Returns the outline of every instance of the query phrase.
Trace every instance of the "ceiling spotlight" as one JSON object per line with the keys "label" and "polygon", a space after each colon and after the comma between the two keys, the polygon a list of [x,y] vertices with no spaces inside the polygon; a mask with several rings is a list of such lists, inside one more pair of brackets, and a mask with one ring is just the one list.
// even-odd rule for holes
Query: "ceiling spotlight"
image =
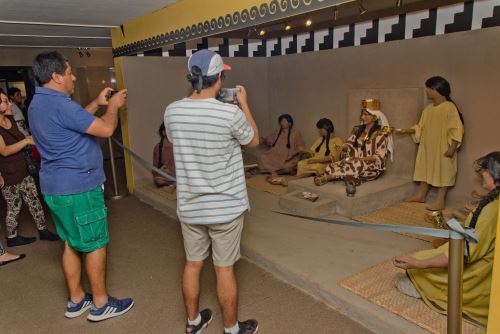
{"label": "ceiling spotlight", "polygon": [[291,24],[289,23],[288,22],[285,26],[285,31],[290,31],[292,28]]}
{"label": "ceiling spotlight", "polygon": [[359,0],[357,5],[358,7],[359,14],[362,15],[366,13],[367,11],[367,10],[363,5],[361,0]]}
{"label": "ceiling spotlight", "polygon": [[333,11],[334,9],[333,15],[334,21],[337,21],[338,17],[338,8],[339,7],[335,6],[334,7]]}
{"label": "ceiling spotlight", "polygon": [[78,53],[80,58],[83,58],[84,55],[80,48],[78,48]]}
{"label": "ceiling spotlight", "polygon": [[85,53],[86,55],[86,56],[90,58],[91,56],[89,49],[87,49]]}
{"label": "ceiling spotlight", "polygon": [[266,33],[264,29],[261,29],[259,32],[259,36],[264,36]]}
{"label": "ceiling spotlight", "polygon": [[403,1],[401,0],[397,0],[396,5],[396,7],[401,7],[403,5]]}
{"label": "ceiling spotlight", "polygon": [[306,27],[310,27],[312,24],[312,20],[311,19],[307,19],[305,23]]}

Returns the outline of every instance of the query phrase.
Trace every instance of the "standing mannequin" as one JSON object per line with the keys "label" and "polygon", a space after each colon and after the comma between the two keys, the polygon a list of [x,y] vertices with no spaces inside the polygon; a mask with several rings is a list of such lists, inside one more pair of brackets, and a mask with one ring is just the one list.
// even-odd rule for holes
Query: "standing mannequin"
{"label": "standing mannequin", "polygon": [[421,182],[417,191],[408,201],[425,203],[430,186],[437,187],[437,196],[434,202],[428,205],[427,210],[444,210],[448,188],[455,184],[457,169],[457,150],[461,144],[464,132],[464,128],[460,113],[455,104],[450,98],[451,92],[450,84],[443,77],[432,77],[425,82],[427,98],[433,103],[424,108],[419,123],[408,129],[396,129],[396,134],[411,134],[414,141],[419,144],[414,175],[414,181]]}

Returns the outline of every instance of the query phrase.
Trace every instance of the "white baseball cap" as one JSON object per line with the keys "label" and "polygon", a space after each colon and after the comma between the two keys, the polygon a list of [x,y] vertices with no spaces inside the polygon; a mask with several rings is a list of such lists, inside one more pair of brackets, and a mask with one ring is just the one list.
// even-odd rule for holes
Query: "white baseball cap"
{"label": "white baseball cap", "polygon": [[192,54],[188,61],[188,70],[192,75],[191,70],[193,66],[197,66],[201,69],[203,76],[211,76],[216,75],[224,71],[231,70],[231,66],[224,64],[221,56],[212,50],[204,49]]}

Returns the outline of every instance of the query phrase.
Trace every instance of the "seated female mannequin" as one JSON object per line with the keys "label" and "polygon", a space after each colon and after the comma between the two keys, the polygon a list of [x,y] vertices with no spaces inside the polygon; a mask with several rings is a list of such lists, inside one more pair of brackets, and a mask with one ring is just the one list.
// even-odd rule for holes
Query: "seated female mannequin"
{"label": "seated female mannequin", "polygon": [[296,172],[297,164],[299,160],[299,152],[304,149],[304,145],[301,134],[298,130],[293,130],[293,120],[291,116],[287,114],[279,116],[278,121],[280,128],[278,131],[267,137],[262,139],[262,142],[269,147],[268,151],[259,157],[259,167],[261,171],[271,173],[271,176],[266,180],[273,184],[277,184],[286,185],[286,181],[284,178],[278,177],[278,174],[293,174]]}
{"label": "seated female mannequin", "polygon": [[[160,134],[160,142],[154,147],[153,156],[153,165],[164,172],[173,177],[176,175],[174,158],[173,147],[172,143],[169,142],[165,131],[165,126],[163,122],[158,131],[159,136]],[[164,177],[154,171],[152,171],[154,181],[157,186],[162,188],[165,192],[172,193],[175,191],[175,182]]]}
{"label": "seated female mannequin", "polygon": [[[500,184],[500,152],[492,152],[476,161],[476,170],[482,179],[482,186],[489,192],[479,203],[473,212],[468,215],[465,225],[475,229],[478,236],[478,244],[468,244],[469,254],[465,259],[463,274],[463,314],[466,319],[483,325],[487,324],[496,234],[498,215]],[[406,274],[398,278],[397,286],[400,291],[415,298],[422,298],[425,303],[435,311],[443,314],[447,313],[448,262],[449,246],[448,242],[438,248],[419,252],[411,256],[399,256],[394,259],[395,266],[406,270]]]}
{"label": "seated female mannequin", "polygon": [[325,170],[325,174],[314,178],[315,184],[319,186],[326,184],[328,181],[342,179],[353,187],[367,181],[373,180],[380,176],[385,170],[385,165],[388,152],[393,153],[393,142],[390,134],[391,130],[387,118],[379,109],[380,105],[379,100],[362,100],[361,125],[354,127],[351,135],[348,139],[342,146],[342,154],[345,158],[337,162],[330,163]]}
{"label": "seated female mannequin", "polygon": [[308,154],[312,157],[298,162],[297,175],[300,177],[304,177],[314,175],[322,175],[328,165],[328,163],[338,161],[340,156],[342,141],[339,137],[335,137],[334,128],[332,121],[326,118],[322,118],[317,122],[316,126],[320,137],[314,142],[309,151],[303,152]]}

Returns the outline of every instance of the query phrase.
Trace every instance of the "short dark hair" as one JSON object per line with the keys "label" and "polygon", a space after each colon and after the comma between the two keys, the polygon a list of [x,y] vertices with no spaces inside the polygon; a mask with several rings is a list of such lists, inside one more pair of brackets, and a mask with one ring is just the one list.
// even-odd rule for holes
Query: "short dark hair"
{"label": "short dark hair", "polygon": [[195,90],[199,93],[203,89],[209,88],[215,84],[219,78],[219,77],[224,78],[225,75],[223,71],[220,73],[210,76],[206,76],[202,74],[201,68],[195,65],[191,69],[190,73],[187,76],[188,81],[190,82],[194,90]]}
{"label": "short dark hair", "polygon": [[45,84],[51,81],[53,72],[58,74],[63,75],[67,67],[67,60],[62,54],[57,51],[53,51],[51,52],[47,52],[41,53],[37,55],[33,62],[33,71],[35,75],[37,82],[41,85]]}
{"label": "short dark hair", "polygon": [[11,97],[15,95],[15,94],[19,92],[20,94],[21,92],[21,90],[19,88],[15,87],[10,87],[7,92],[9,97]]}

